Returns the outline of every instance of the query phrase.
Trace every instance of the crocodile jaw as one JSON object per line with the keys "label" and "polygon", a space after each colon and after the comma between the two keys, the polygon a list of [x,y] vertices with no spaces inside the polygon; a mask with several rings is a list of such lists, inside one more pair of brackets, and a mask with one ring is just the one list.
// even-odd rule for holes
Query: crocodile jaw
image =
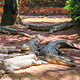
{"label": "crocodile jaw", "polygon": [[77,66],[76,65],[76,64],[69,61],[68,62],[68,58],[67,60],[66,58],[61,56],[55,55],[51,54],[53,55],[48,55],[42,59],[50,63],[63,65],[73,67]]}

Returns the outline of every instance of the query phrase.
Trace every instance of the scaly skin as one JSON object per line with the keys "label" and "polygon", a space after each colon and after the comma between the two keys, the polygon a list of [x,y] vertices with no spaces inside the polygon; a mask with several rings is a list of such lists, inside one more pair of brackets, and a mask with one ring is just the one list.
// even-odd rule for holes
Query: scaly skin
{"label": "scaly skin", "polygon": [[31,54],[35,54],[33,52],[27,51],[20,51],[22,52],[18,53],[6,54],[0,53],[0,60],[2,60],[12,58],[19,56],[30,55]]}
{"label": "scaly skin", "polygon": [[18,57],[6,59],[7,60],[0,60],[1,65],[0,68],[4,70],[5,70],[6,73],[14,73],[14,70],[17,70],[29,67],[33,65],[39,65],[43,63],[47,64],[48,63],[42,60],[37,60],[37,58],[35,54],[32,54],[30,55],[18,56]]}
{"label": "scaly skin", "polygon": [[60,49],[58,48],[63,47],[63,48],[66,47],[70,47],[78,49],[80,49],[80,45],[77,45],[69,41],[65,40],[56,40],[58,41],[54,41],[48,44],[43,48],[40,50],[40,56],[47,56],[45,55],[52,53],[50,54],[54,54],[58,55],[58,53],[65,54],[67,53],[64,52]]}
{"label": "scaly skin", "polygon": [[22,31],[19,31],[15,29],[3,26],[0,26],[0,33],[9,34],[22,35],[27,37],[34,38],[32,36]]}
{"label": "scaly skin", "polygon": [[62,47],[66,47],[69,46],[73,48],[80,49],[80,45],[77,45],[69,41],[63,40],[58,40],[50,43],[40,50],[39,56],[44,56],[43,60],[48,61],[48,62],[58,64],[70,66],[73,67],[71,66],[75,66],[75,64],[69,61],[65,58],[57,55],[59,54],[57,53],[66,54],[65,52],[58,48]]}
{"label": "scaly skin", "polygon": [[16,48],[16,46],[10,46],[12,47],[6,46],[0,46],[0,53],[7,54],[8,53],[21,52],[21,50]]}
{"label": "scaly skin", "polygon": [[71,27],[72,27],[73,23],[72,25],[70,22],[64,22],[60,23],[50,24],[45,25],[41,24],[37,24],[29,23],[29,28],[33,30],[44,31],[50,31],[50,33],[55,32],[53,31],[58,31],[65,30]]}
{"label": "scaly skin", "polygon": [[66,58],[58,55],[52,54],[45,56],[41,56],[39,57],[40,59],[53,64],[58,64],[67,66],[74,67],[76,66],[76,64],[71,62],[69,62],[71,61]]}

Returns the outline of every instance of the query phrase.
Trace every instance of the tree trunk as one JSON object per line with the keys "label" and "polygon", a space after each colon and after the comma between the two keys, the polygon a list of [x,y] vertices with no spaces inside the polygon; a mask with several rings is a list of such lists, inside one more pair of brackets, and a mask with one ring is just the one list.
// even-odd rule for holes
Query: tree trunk
{"label": "tree trunk", "polygon": [[18,0],[4,0],[4,11],[2,16],[1,25],[12,25],[21,23],[21,20],[19,14],[19,9]]}

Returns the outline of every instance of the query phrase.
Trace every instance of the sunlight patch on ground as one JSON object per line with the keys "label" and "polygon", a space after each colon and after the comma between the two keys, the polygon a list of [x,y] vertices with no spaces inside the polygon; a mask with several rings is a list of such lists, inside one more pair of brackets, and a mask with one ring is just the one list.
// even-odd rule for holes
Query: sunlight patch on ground
{"label": "sunlight patch on ground", "polygon": [[57,22],[55,23],[60,22],[71,21],[73,19],[69,18],[25,18],[27,19],[23,19],[24,24],[26,22]]}

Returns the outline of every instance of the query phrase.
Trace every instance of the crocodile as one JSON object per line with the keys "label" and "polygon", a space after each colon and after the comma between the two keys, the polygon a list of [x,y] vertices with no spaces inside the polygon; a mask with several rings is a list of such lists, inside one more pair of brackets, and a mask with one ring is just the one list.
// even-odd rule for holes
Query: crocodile
{"label": "crocodile", "polygon": [[8,34],[11,35],[9,34],[20,35],[25,36],[30,38],[34,38],[32,36],[22,31],[17,30],[9,27],[1,26],[0,27],[0,33]]}
{"label": "crocodile", "polygon": [[35,54],[29,54],[31,55],[18,56],[16,57],[3,60],[0,60],[0,68],[6,71],[4,72],[7,73],[14,73],[15,69],[16,70],[27,68],[33,65],[39,65],[45,63],[45,64],[49,63],[42,60],[38,60]]}
{"label": "crocodile", "polygon": [[12,58],[19,56],[27,55],[34,54],[33,52],[29,51],[21,51],[19,54],[18,52],[16,53],[6,54],[0,53],[0,60],[2,60]]}
{"label": "crocodile", "polygon": [[66,53],[60,49],[58,48],[64,47],[62,48],[66,47],[70,47],[78,49],[80,49],[80,45],[77,45],[69,41],[65,40],[56,40],[58,41],[54,41],[48,44],[40,50],[39,56],[42,56],[42,59],[51,63],[63,65],[69,66],[73,67],[71,66],[76,66],[76,64],[71,62],[69,61],[71,60],[67,60],[67,59],[63,57],[58,55],[59,53],[63,55],[67,54]]}
{"label": "crocodile", "polygon": [[[65,54],[67,54],[65,52],[58,48],[63,47],[67,47],[67,45],[72,47],[75,48],[80,49],[80,46],[73,43],[69,41],[63,40],[58,40],[48,44],[48,45],[42,47],[40,46],[36,46],[39,45],[40,39],[38,35],[37,37],[36,37],[27,43],[22,45],[23,46],[19,46],[19,47],[21,50],[25,50],[26,52],[26,50],[34,52],[38,57],[39,58],[43,60],[47,61],[51,63],[54,63],[55,60],[56,64],[59,64],[64,65],[62,64],[69,66],[76,66],[76,64],[71,62],[69,62],[71,61],[63,57],[58,55],[58,53]],[[52,54],[53,58],[49,59]],[[35,45],[36,44],[38,45]],[[51,61],[48,61],[49,60]]]}
{"label": "crocodile", "polygon": [[[54,41],[41,48],[38,48],[42,46],[38,46],[37,48],[38,43],[39,45],[40,40],[40,36],[36,36],[36,37],[27,43],[22,45],[23,46],[19,46],[20,49],[21,47],[22,51],[31,51],[32,53],[28,55],[17,55],[16,58],[14,54],[13,56],[13,54],[9,56],[10,55],[7,55],[3,56],[3,59],[0,59],[0,69],[6,70],[5,71],[5,73],[12,73],[16,70],[23,69],[23,68],[27,68],[33,65],[39,65],[43,63],[47,64],[48,63],[57,64],[64,65],[72,67],[75,67],[76,65],[75,63],[71,62],[72,61],[64,57],[57,55],[60,53],[64,55],[66,54],[65,52],[58,48],[65,47],[70,47],[78,49],[80,49],[80,45],[78,45],[66,40],[60,40]],[[36,51],[40,52],[39,53],[37,56]],[[4,57],[7,57],[5,56],[9,57],[8,59]]]}
{"label": "crocodile", "polygon": [[47,25],[43,24],[38,24],[30,23],[28,24],[30,29],[32,30],[45,31],[49,31],[49,33],[54,33],[52,32],[58,31],[65,30],[73,26],[74,25],[70,22],[66,21],[66,22],[57,23],[51,24],[45,24]]}
{"label": "crocodile", "polygon": [[[32,53],[32,55],[34,51],[34,53],[38,53],[37,48],[40,46],[38,45],[40,41],[40,35],[37,35],[35,38],[28,42],[22,45],[17,48],[16,46],[9,46],[11,47],[7,46],[0,46],[0,58],[3,57],[1,58],[12,57],[19,55],[27,54],[30,53],[28,54]],[[17,54],[14,54],[15,53]],[[19,54],[18,55],[18,53],[19,53]],[[23,54],[20,54],[21,53]]]}
{"label": "crocodile", "polygon": [[11,47],[7,46],[0,46],[0,53],[6,54],[10,53],[21,52],[21,50],[16,48],[16,46],[9,46]]}
{"label": "crocodile", "polygon": [[28,42],[18,47],[20,49],[24,51],[31,51],[37,54],[39,52],[37,51],[38,47],[41,47],[39,45],[41,37],[39,36],[41,35],[37,35],[35,38]]}

